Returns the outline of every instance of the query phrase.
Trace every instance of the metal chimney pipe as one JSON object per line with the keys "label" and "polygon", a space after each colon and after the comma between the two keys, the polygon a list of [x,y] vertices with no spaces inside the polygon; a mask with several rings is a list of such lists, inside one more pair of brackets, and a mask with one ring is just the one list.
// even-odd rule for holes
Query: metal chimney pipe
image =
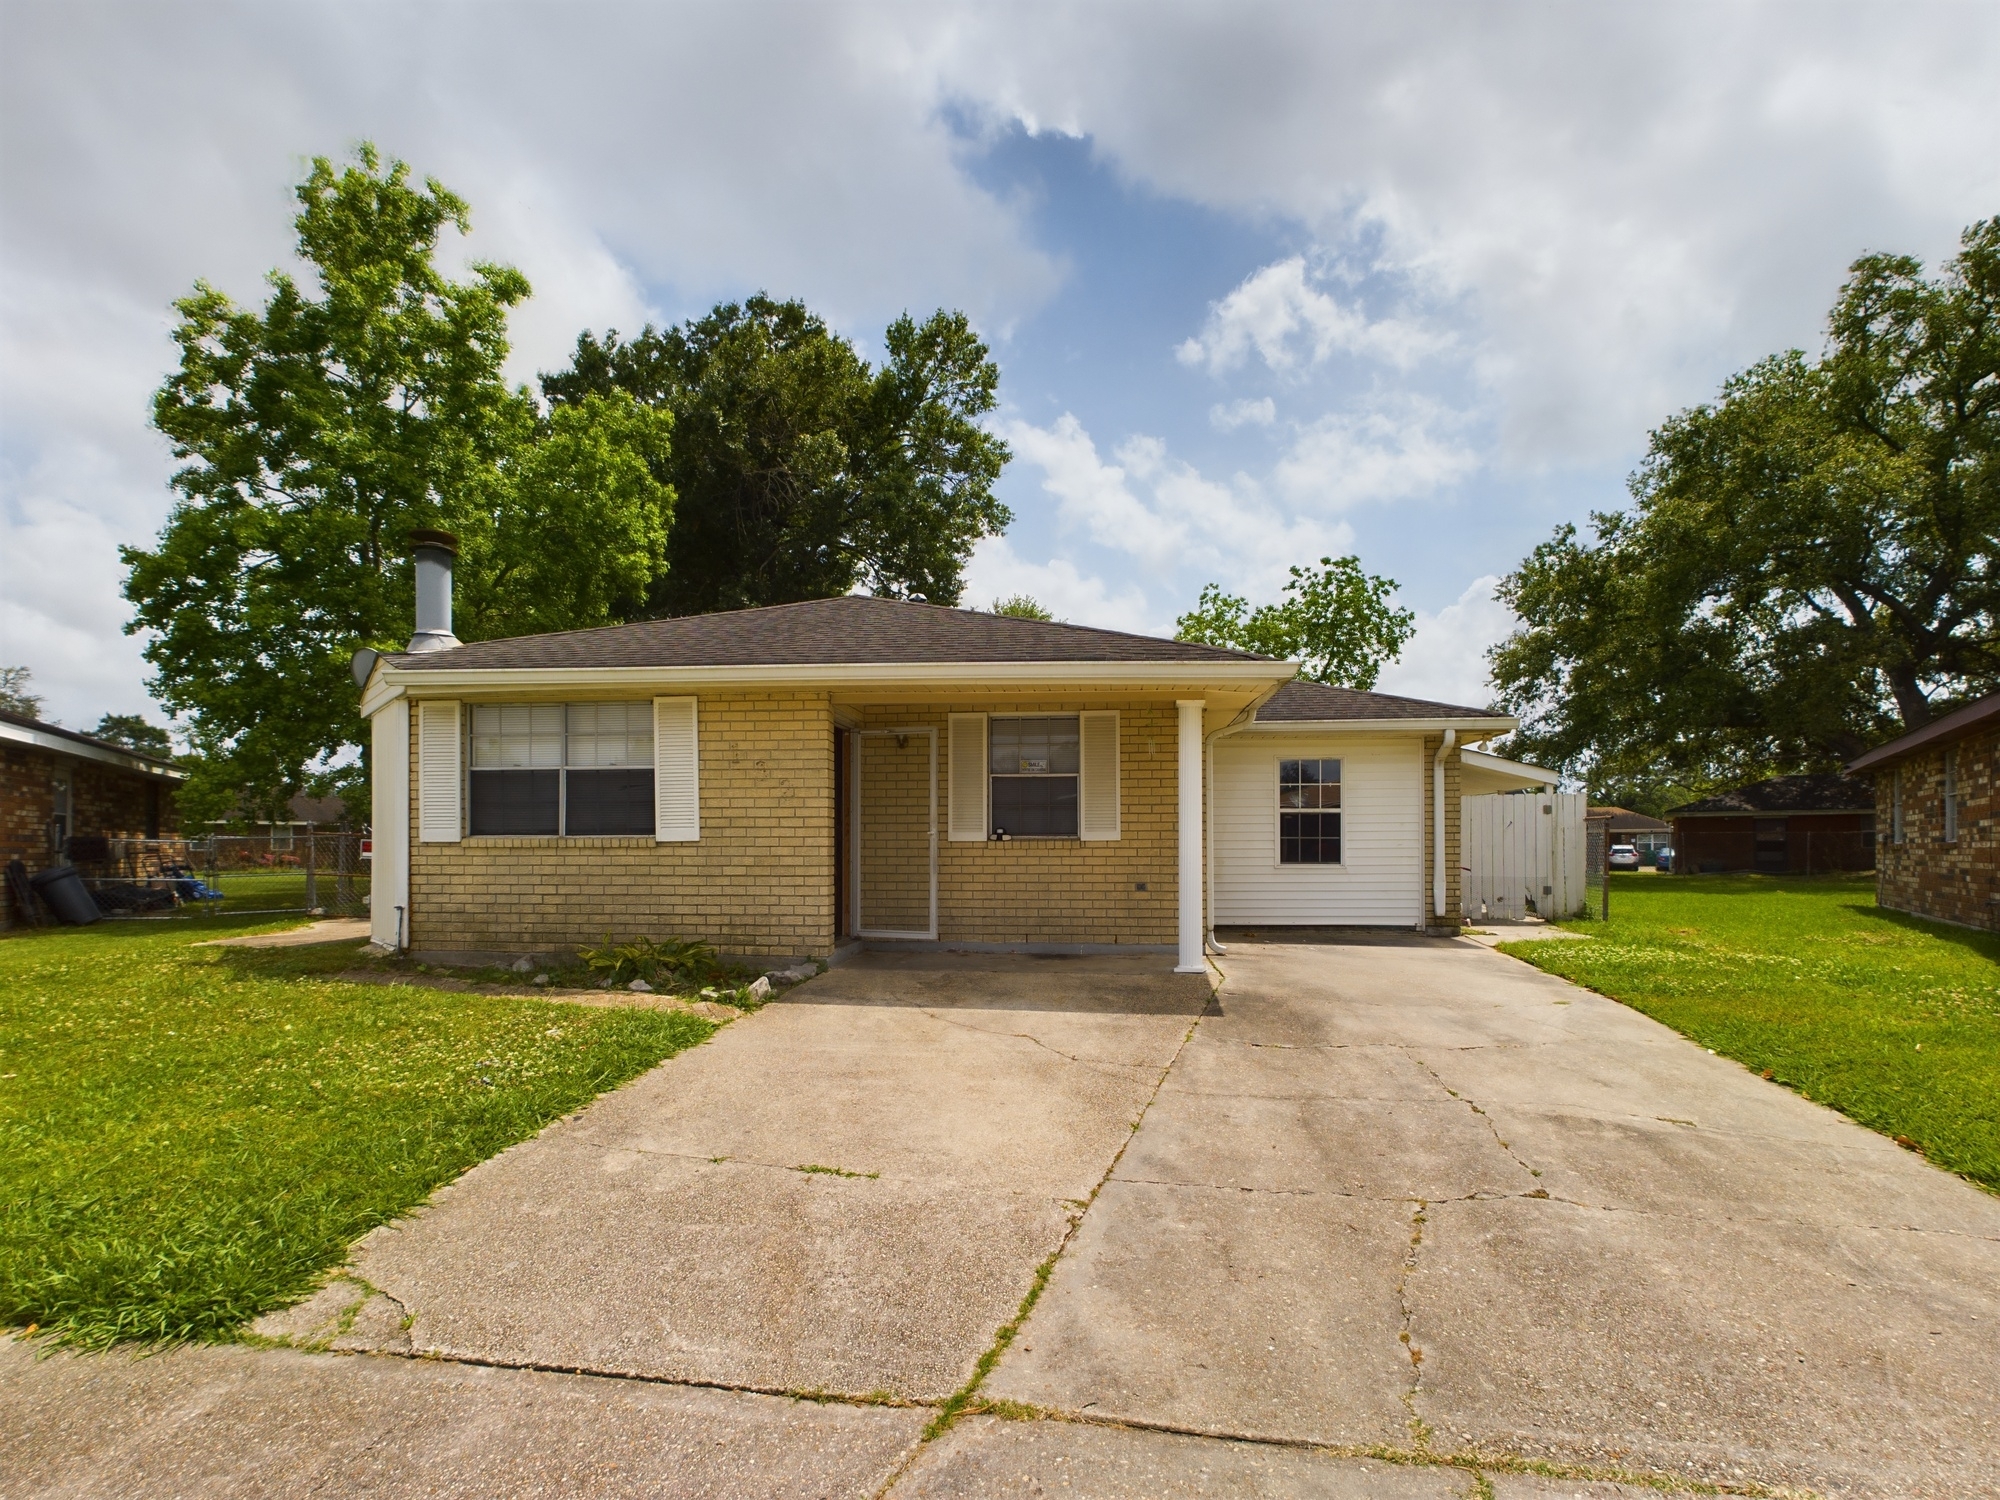
{"label": "metal chimney pipe", "polygon": [[452,632],[452,601],[453,569],[458,547],[456,535],[438,530],[413,530],[410,535],[415,566],[416,602],[415,631],[406,649],[410,653],[426,653],[453,648],[462,644]]}

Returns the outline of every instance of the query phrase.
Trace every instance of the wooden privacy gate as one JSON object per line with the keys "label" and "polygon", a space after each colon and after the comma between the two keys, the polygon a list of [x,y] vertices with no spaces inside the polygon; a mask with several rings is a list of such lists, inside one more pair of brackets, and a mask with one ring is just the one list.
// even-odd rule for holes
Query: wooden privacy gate
{"label": "wooden privacy gate", "polygon": [[1533,914],[1554,920],[1579,915],[1586,904],[1585,829],[1587,798],[1583,793],[1502,793],[1461,799],[1462,911],[1467,920],[1519,919]]}

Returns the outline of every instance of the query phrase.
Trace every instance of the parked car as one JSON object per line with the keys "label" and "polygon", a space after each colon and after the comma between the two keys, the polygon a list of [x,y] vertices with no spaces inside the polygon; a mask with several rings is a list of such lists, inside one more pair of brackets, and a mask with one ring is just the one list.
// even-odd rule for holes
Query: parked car
{"label": "parked car", "polygon": [[1655,852],[1655,867],[1661,873],[1671,873],[1673,868],[1674,852],[1671,847],[1662,847]]}
{"label": "parked car", "polygon": [[1637,870],[1640,866],[1640,856],[1636,846],[1629,844],[1617,844],[1611,846],[1609,852],[1609,865],[1614,870]]}

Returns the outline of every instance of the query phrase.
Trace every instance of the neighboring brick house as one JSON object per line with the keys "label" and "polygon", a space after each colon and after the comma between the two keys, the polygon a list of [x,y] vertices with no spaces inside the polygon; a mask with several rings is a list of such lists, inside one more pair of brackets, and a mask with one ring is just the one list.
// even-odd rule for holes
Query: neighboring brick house
{"label": "neighboring brick house", "polygon": [[861,596],[465,645],[449,635],[449,544],[437,538],[419,544],[419,628],[410,651],[357,661],[373,737],[374,939],[428,953],[553,951],[614,935],[700,937],[735,955],[827,957],[851,943],[1168,951],[1198,969],[1212,909],[1211,870],[1245,869],[1240,846],[1217,866],[1211,848],[1241,831],[1205,820],[1211,774],[1219,812],[1250,803],[1260,890],[1287,898],[1235,916],[1263,925],[1355,922],[1456,930],[1459,746],[1511,730],[1513,720],[1450,706],[1326,689],[1280,703],[1297,665],[1198,644]]}
{"label": "neighboring brick house", "polygon": [[1878,826],[1885,831],[1877,853],[1877,899],[1880,906],[1973,928],[2000,931],[2000,805],[1996,805],[1996,782],[2000,780],[2000,694],[1991,695],[1885,744],[1849,763],[1849,773],[1873,779]]}
{"label": "neighboring brick house", "polygon": [[1668,811],[1677,873],[1701,874],[1749,871],[1771,874],[1816,874],[1873,869],[1875,855],[1875,796],[1867,781],[1837,774],[1784,776],[1754,783]]}
{"label": "neighboring brick house", "polygon": [[[71,837],[156,838],[176,832],[174,795],[183,773],[166,761],[10,711],[0,710],[0,865],[19,858],[32,874],[62,860]],[[3,902],[5,925],[12,926],[23,918],[10,899]]]}

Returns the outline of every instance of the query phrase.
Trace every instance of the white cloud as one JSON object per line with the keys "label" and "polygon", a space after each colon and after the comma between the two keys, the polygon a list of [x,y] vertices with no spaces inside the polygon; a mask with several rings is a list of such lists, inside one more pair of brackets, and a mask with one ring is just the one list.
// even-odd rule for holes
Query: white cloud
{"label": "white cloud", "polygon": [[1336,352],[1365,356],[1405,370],[1423,356],[1445,347],[1449,339],[1399,319],[1370,320],[1358,307],[1345,306],[1310,283],[1304,257],[1294,256],[1256,271],[1211,308],[1202,332],[1180,344],[1176,355],[1183,364],[1206,367],[1211,374],[1223,374],[1240,366],[1252,349],[1273,372],[1291,372],[1303,356],[1308,363],[1320,364]]}
{"label": "white cloud", "polygon": [[1371,501],[1405,500],[1424,496],[1464,480],[1478,468],[1479,456],[1458,434],[1462,420],[1435,402],[1413,398],[1393,403],[1376,403],[1372,408],[1332,413],[1301,430],[1272,476],[1277,489],[1294,505],[1319,510],[1336,510]]}
{"label": "white cloud", "polygon": [[1140,588],[1130,583],[1114,588],[1100,576],[1081,572],[1072,560],[1060,556],[1038,564],[1021,557],[1006,537],[990,537],[979,542],[967,567],[965,607],[988,608],[997,600],[1020,594],[1029,595],[1060,619],[1074,623],[1138,633],[1158,633],[1163,624]]}
{"label": "white cloud", "polygon": [[1500,578],[1490,575],[1475,579],[1454,602],[1431,615],[1418,610],[1414,631],[1398,661],[1384,668],[1377,686],[1381,691],[1471,707],[1485,707],[1492,695],[1485,659],[1486,649],[1504,639],[1518,623],[1510,610],[1493,596]]}
{"label": "white cloud", "polygon": [[1057,501],[1058,517],[1067,528],[1085,530],[1095,544],[1138,560],[1164,582],[1181,572],[1261,595],[1274,592],[1293,562],[1352,546],[1352,528],[1315,514],[1287,515],[1249,476],[1237,475],[1227,485],[1211,479],[1172,455],[1160,438],[1135,434],[1116,449],[1114,465],[1100,458],[1094,441],[1073,414],[1066,413],[1046,430],[1018,420],[1005,425],[1003,434],[1021,458],[1042,470],[1042,488]]}
{"label": "white cloud", "polygon": [[1212,407],[1209,414],[1211,425],[1222,431],[1232,431],[1247,425],[1269,427],[1276,419],[1275,402],[1269,397],[1254,399],[1245,398],[1226,404],[1218,404]]}

